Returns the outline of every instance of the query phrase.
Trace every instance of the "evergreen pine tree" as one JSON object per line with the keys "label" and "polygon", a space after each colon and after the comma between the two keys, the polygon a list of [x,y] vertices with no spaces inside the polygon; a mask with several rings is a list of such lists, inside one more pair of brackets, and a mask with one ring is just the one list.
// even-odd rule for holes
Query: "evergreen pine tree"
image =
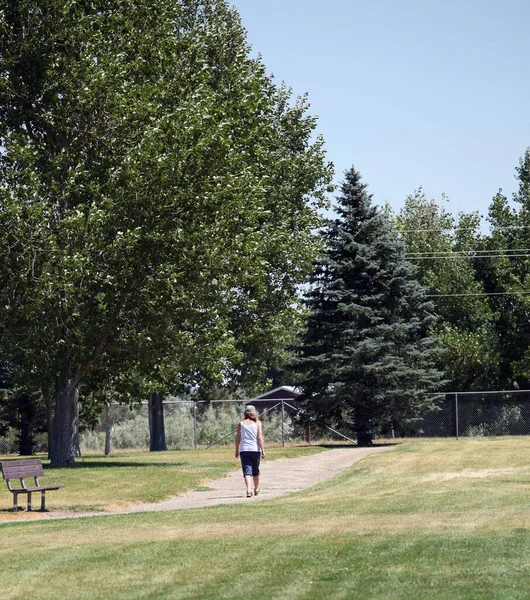
{"label": "evergreen pine tree", "polygon": [[428,336],[433,323],[432,306],[425,296],[427,290],[416,279],[414,266],[406,259],[404,247],[396,232],[390,228],[381,210],[374,207],[358,172],[353,168],[345,174],[336,210],[338,218],[325,221],[322,233],[327,253],[316,263],[305,302],[309,311],[306,331],[302,338],[295,367],[301,376],[301,385],[310,415],[322,424],[349,429],[356,433],[359,446],[371,445],[375,429],[402,424],[432,407],[433,401],[426,393],[441,383],[441,374],[434,365],[439,352],[436,340]]}

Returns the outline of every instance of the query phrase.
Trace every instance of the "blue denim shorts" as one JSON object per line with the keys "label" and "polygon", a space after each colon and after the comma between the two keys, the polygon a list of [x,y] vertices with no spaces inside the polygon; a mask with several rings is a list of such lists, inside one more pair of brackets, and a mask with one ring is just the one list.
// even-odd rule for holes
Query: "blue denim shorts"
{"label": "blue denim shorts", "polygon": [[240,453],[240,458],[244,477],[245,476],[260,476],[260,468],[259,470],[260,463],[261,453],[252,451],[244,451]]}

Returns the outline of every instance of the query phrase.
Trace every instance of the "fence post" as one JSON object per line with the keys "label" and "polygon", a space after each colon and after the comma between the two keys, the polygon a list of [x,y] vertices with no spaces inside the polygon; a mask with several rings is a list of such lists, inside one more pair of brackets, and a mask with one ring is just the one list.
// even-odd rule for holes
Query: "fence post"
{"label": "fence post", "polygon": [[197,449],[197,401],[194,401],[194,405],[193,403],[194,409],[193,415],[194,417],[194,449]]}
{"label": "fence post", "polygon": [[285,418],[284,409],[284,402],[282,399],[281,404],[281,414],[282,422],[281,427],[282,447],[286,446],[285,445],[284,434],[284,416]]}
{"label": "fence post", "polygon": [[111,452],[111,428],[110,407],[110,403],[106,401],[105,406],[105,447],[104,452],[105,456],[109,456]]}
{"label": "fence post", "polygon": [[458,403],[458,393],[455,393],[455,419],[456,437],[457,441],[459,438],[459,424]]}

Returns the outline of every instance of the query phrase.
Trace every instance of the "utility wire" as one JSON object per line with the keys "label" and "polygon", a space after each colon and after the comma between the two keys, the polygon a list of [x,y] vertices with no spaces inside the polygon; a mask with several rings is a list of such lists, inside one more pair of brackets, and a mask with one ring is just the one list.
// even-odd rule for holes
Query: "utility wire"
{"label": "utility wire", "polygon": [[526,253],[530,252],[530,248],[515,248],[511,249],[490,249],[482,250],[478,249],[464,250],[450,250],[434,251],[412,252],[406,252],[405,255],[408,258],[426,256],[435,258],[445,256],[469,256],[476,257],[477,255],[484,256],[506,256],[521,255],[521,253]]}
{"label": "utility wire", "polygon": [[474,253],[477,254],[494,254],[516,252],[530,252],[530,248],[516,248],[512,249],[498,249],[474,250],[436,251],[430,251],[418,252],[406,253],[406,256],[437,255],[462,255]]}
{"label": "utility wire", "polygon": [[[445,228],[419,229],[409,229],[399,230],[398,228],[399,233],[424,233],[439,232],[476,231],[478,227],[449,227]],[[523,225],[521,226],[516,226],[494,227],[493,232],[500,231],[517,230],[526,229],[530,229],[530,225]]]}
{"label": "utility wire", "polygon": [[459,297],[494,296],[517,295],[525,295],[530,294],[530,291],[516,291],[514,292],[503,292],[481,293],[466,293],[444,294],[428,294],[424,297],[432,298],[455,297]]}
{"label": "utility wire", "polygon": [[482,255],[477,256],[461,255],[457,255],[423,256],[407,256],[408,259],[413,260],[426,260],[449,259],[472,259],[495,258],[500,258],[523,257],[530,258],[530,253],[524,253],[522,254],[504,254]]}

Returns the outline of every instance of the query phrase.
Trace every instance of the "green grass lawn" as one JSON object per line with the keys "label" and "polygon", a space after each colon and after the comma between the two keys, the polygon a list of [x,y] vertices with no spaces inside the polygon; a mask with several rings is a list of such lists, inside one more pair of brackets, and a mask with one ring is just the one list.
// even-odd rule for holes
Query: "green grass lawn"
{"label": "green grass lawn", "polygon": [[[0,578],[3,600],[28,598],[109,599],[339,599],[517,599],[530,598],[530,438],[498,438],[451,441],[429,440],[405,441],[389,452],[368,457],[331,480],[307,491],[268,501],[195,510],[6,524],[0,525]],[[128,455],[129,462],[164,462],[163,456]],[[193,453],[174,453],[174,460],[194,463]],[[221,452],[215,450],[213,463],[222,465]],[[197,453],[199,465],[211,462]],[[64,478],[65,469],[53,473]],[[147,466],[128,466],[133,471]]]}

